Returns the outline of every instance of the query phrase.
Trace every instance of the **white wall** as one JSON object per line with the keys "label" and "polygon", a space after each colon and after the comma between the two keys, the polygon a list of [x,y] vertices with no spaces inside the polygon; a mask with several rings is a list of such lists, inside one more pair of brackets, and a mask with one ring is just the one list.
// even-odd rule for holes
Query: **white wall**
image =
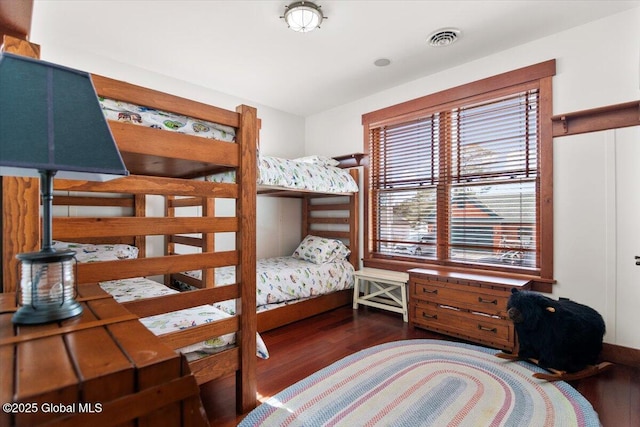
{"label": "white wall", "polygon": [[[603,315],[609,329],[604,341],[640,349],[637,308],[640,301],[638,275],[623,274],[618,266],[622,262],[617,236],[639,231],[626,230],[629,213],[616,208],[634,186],[627,185],[622,191],[619,185],[630,180],[629,172],[635,168],[627,165],[624,170],[617,167],[616,158],[633,156],[633,152],[625,148],[629,155],[620,154],[621,142],[638,137],[617,130],[554,140],[555,279],[553,297],[563,296],[591,306]],[[554,115],[640,99],[640,7],[548,37],[393,88],[343,106],[308,117],[306,121],[306,152],[317,154],[338,154],[363,151],[362,114],[432,93],[553,58],[557,59],[557,73],[554,79]],[[632,238],[640,256],[640,234]],[[631,160],[637,170],[640,165],[640,157]]]}
{"label": "white wall", "polygon": [[[146,87],[231,110],[235,110],[236,106],[244,104],[256,107],[262,123],[260,134],[260,151],[268,155],[293,158],[304,155],[304,118],[246,100],[157,74],[146,70],[120,63],[66,46],[60,46],[50,42],[42,42],[37,39],[37,28],[33,28],[31,41],[42,45],[41,59],[52,62]],[[300,202],[291,200],[275,199],[259,197],[257,209],[258,213],[257,254],[259,258],[292,253],[300,239]],[[148,215],[161,215],[163,211],[162,199],[158,197],[150,200],[147,211]],[[148,255],[152,256],[163,253],[161,238],[150,237]]]}

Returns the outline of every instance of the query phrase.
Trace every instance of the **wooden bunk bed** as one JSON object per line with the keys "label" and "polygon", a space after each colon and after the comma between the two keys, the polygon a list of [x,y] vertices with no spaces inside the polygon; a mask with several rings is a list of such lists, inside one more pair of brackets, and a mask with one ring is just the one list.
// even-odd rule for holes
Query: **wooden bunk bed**
{"label": "wooden bunk bed", "polygon": [[[237,315],[158,336],[159,340],[175,350],[216,337],[235,334],[235,343],[211,354],[198,353],[199,357],[189,361],[189,367],[199,385],[234,373],[236,378],[236,402],[238,414],[256,407],[256,344],[255,277],[256,145],[258,130],[258,120],[255,108],[242,105],[231,111],[100,76],[93,75],[93,82],[100,97],[152,108],[226,126],[235,130],[235,142],[226,142],[109,120],[109,124],[130,176],[102,183],[59,179],[54,181],[54,205],[79,206],[94,206],[93,210],[103,211],[108,206],[116,206],[128,212],[125,216],[99,216],[89,217],[55,216],[53,222],[53,240],[76,243],[133,245],[138,248],[139,254],[135,259],[78,263],[76,279],[82,296],[84,286],[112,280],[166,275],[177,272],[216,266],[230,266],[236,270],[236,281],[228,286],[165,295],[122,303],[129,312],[141,318],[182,310],[232,299],[237,300]],[[146,201],[150,195],[165,197],[199,197],[213,203],[219,198],[230,199],[234,205],[234,216],[198,218],[145,217]],[[147,236],[168,236],[181,233],[202,233],[209,236],[222,233],[235,235],[233,250],[217,251],[211,245],[203,253],[146,257],[145,243]],[[20,229],[20,224],[39,216],[37,206],[25,213],[17,198],[4,197],[4,217],[15,211],[14,217],[4,223]],[[215,183],[196,179],[220,170],[234,170],[240,178],[237,183]],[[10,236],[22,231],[3,229],[3,235]],[[12,259],[16,253],[5,253],[3,259]]]}
{"label": "wooden bunk bed", "polygon": [[[312,235],[332,239],[337,239],[346,243],[350,251],[349,260],[355,271],[359,269],[359,231],[358,227],[359,209],[359,193],[352,193],[338,197],[327,194],[307,192],[285,191],[274,191],[270,189],[258,191],[264,197],[300,197],[302,202],[301,217],[301,237]],[[273,309],[258,312],[258,331],[262,332],[342,306],[351,304],[353,297],[353,289],[349,288],[286,305]],[[359,171],[356,167],[348,170],[355,182],[359,183]]]}
{"label": "wooden bunk bed", "polygon": [[[358,193],[353,191],[328,193],[302,189],[258,185],[258,194],[264,197],[285,197],[301,199],[301,237],[312,235],[322,238],[339,240],[347,246],[350,252],[348,259],[354,271],[358,269],[359,261],[358,216]],[[300,300],[292,301],[267,309],[261,306],[258,297],[257,329],[260,333],[351,303],[353,296],[352,285],[346,289],[342,289]],[[216,287],[216,278],[213,269],[205,269],[195,275],[179,273],[166,276],[166,284],[182,283],[199,289]],[[170,198],[167,202],[168,216],[176,216],[180,208],[198,206],[204,218],[214,212],[206,199]],[[213,244],[210,236],[195,237],[173,236],[168,239],[167,252],[171,254],[180,253],[179,244],[188,247],[207,248]],[[361,155],[349,155],[338,158],[340,168],[346,169],[341,174],[347,173],[356,185],[359,181],[359,172],[358,167]],[[258,260],[257,276],[269,269],[268,260]],[[351,271],[347,271],[345,280],[350,280]],[[285,258],[273,258],[276,262]]]}

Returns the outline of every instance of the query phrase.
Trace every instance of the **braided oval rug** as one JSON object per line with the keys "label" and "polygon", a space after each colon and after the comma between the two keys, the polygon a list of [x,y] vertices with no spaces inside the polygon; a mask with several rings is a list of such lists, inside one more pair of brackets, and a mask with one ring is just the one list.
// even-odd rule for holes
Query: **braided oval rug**
{"label": "braided oval rug", "polygon": [[243,419],[239,426],[443,426],[600,426],[598,415],[588,401],[566,382],[548,382],[531,377],[534,372],[545,372],[536,366],[522,361],[508,361],[496,357],[498,350],[467,344],[435,340],[407,340],[388,343],[363,350],[338,361],[291,386],[265,401]]}

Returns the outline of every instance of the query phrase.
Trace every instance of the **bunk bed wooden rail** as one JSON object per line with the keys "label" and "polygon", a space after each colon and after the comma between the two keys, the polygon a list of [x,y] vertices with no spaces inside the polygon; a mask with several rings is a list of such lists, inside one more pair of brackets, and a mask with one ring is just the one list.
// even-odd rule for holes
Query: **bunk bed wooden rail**
{"label": "bunk bed wooden rail", "polygon": [[[54,217],[53,222],[53,236],[57,240],[100,244],[107,241],[130,244],[132,238],[144,242],[147,235],[162,235],[174,232],[238,231],[237,218],[225,218],[226,227],[211,221],[204,221],[200,218],[169,218],[147,217],[139,205],[146,206],[146,195],[137,195],[133,197],[113,197],[87,196],[86,192],[101,193],[105,186],[111,193],[115,185],[84,182],[81,186],[84,196],[71,195],[53,198],[58,206],[64,203],[71,206],[129,207],[136,215],[131,217]],[[195,269],[219,266],[238,265],[240,258],[239,251],[224,251],[224,252],[152,257],[147,258],[142,252],[137,259],[86,263],[76,265],[77,283],[90,283],[143,276],[164,275],[184,268]],[[144,299],[121,303],[127,310],[140,318],[147,317],[201,305],[205,302],[218,302],[241,297],[241,289],[236,283],[222,287]],[[240,331],[239,316],[159,336],[160,340],[175,350],[201,340]],[[240,353],[234,348],[222,353],[216,362],[201,360],[191,362],[191,368],[200,384],[220,377],[240,367]],[[75,181],[60,180],[55,190],[68,189]],[[134,236],[118,236],[122,233],[141,233]],[[126,180],[122,180],[120,184],[126,184]]]}
{"label": "bunk bed wooden rail", "polygon": [[[302,206],[301,237],[311,234],[321,237],[337,239],[346,242],[351,252],[349,256],[349,262],[353,265],[355,270],[359,270],[359,198],[358,193],[342,196],[307,193],[302,195]],[[353,289],[346,289],[270,310],[263,311],[258,313],[257,328],[259,332],[263,332],[340,307],[351,304],[353,299]],[[353,167],[348,171],[355,181],[359,183],[359,169]],[[340,216],[318,216],[319,213],[335,213]]]}
{"label": "bunk bed wooden rail", "polygon": [[[98,96],[156,109],[233,127],[237,133],[235,142],[218,141],[115,121],[108,121],[130,176],[102,183],[59,179],[54,181],[54,205],[89,206],[94,211],[113,206],[131,212],[123,216],[116,214],[80,217],[56,216],[53,221],[53,238],[60,241],[102,244],[124,243],[136,246],[140,252],[137,259],[77,264],[77,280],[80,285],[117,279],[162,275],[215,266],[236,266],[236,283],[223,288],[181,293],[120,304],[130,312],[141,317],[238,298],[238,315],[204,325],[160,336],[158,339],[173,349],[229,333],[236,333],[236,346],[188,363],[199,384],[232,374],[236,377],[236,403],[239,414],[256,406],[256,297],[255,278],[256,146],[258,135],[257,112],[253,107],[242,105],[231,111],[93,74],[93,80]],[[147,236],[167,236],[182,233],[235,233],[235,249],[177,256],[145,256]],[[145,216],[150,194],[162,197],[190,196],[213,200],[217,198],[234,199],[235,217],[171,218]],[[2,230],[4,238],[25,233],[39,215],[38,206],[18,207],[20,199],[3,194],[3,211],[16,212]],[[238,177],[237,183],[215,183],[193,179],[221,170],[235,170]],[[4,245],[3,259],[14,259],[19,245]]]}
{"label": "bunk bed wooden rail", "polygon": [[[311,234],[321,237],[341,240],[346,244],[351,252],[349,260],[356,271],[359,267],[359,199],[357,193],[347,194],[328,194],[305,191],[268,188],[263,191],[259,189],[258,195],[268,197],[287,197],[301,199],[301,237]],[[352,300],[352,289],[346,289],[292,304],[257,313],[257,331],[264,332],[339,307],[350,304]],[[204,197],[192,197],[188,198],[166,197],[166,217],[175,217],[182,208],[201,208],[202,219],[206,219],[214,214],[214,206],[211,199]],[[216,289],[214,272],[211,267],[200,270],[200,279],[182,272],[165,275],[165,285],[171,286],[178,282],[200,289]],[[174,235],[168,236],[166,254],[178,254],[176,244],[208,251],[214,247],[213,235],[203,233],[201,237]],[[359,181],[359,168],[349,168],[348,172],[357,184]]]}

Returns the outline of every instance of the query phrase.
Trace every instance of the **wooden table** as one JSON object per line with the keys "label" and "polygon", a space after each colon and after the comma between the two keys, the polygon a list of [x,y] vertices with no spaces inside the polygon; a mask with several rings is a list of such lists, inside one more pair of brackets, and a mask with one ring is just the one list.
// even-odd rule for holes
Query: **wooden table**
{"label": "wooden table", "polygon": [[[355,272],[355,279],[353,303],[353,308],[357,309],[359,304],[370,306],[402,314],[404,322],[408,322],[408,307],[406,286],[410,276],[406,273],[372,268],[363,268]],[[397,294],[398,289],[400,293],[400,298]]]}
{"label": "wooden table", "polygon": [[4,404],[0,417],[0,426],[32,426],[42,424],[87,426],[116,425],[152,425],[157,426],[208,425],[199,394],[199,388],[183,357],[163,344],[130,313],[96,285],[80,285],[78,298],[85,310],[80,316],[60,322],[42,325],[19,326],[12,324],[11,317],[15,308],[15,293],[0,294],[0,402]]}

